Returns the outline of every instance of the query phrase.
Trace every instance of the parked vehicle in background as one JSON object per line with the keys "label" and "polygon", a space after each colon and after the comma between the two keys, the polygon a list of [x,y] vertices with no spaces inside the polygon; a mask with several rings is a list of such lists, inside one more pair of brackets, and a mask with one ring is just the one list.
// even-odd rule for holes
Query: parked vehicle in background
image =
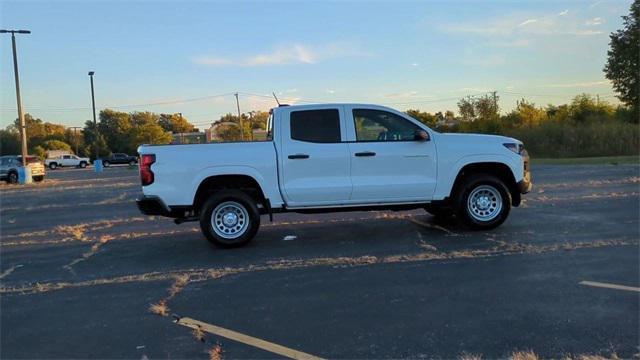
{"label": "parked vehicle in background", "polygon": [[85,168],[90,162],[90,158],[84,158],[71,154],[64,155],[60,155],[53,158],[49,158],[45,159],[45,165],[53,170],[59,167],[76,167]]}
{"label": "parked vehicle in background", "polygon": [[122,153],[114,153],[109,156],[109,157],[102,159],[103,164],[106,168],[107,167],[113,164],[128,164],[133,166],[134,165],[138,163],[138,158],[135,156],[130,156],[126,154]]}
{"label": "parked vehicle in background", "polygon": [[521,141],[503,136],[439,133],[403,113],[383,106],[359,104],[320,104],[277,107],[272,110],[268,123],[268,141],[185,145],[141,145],[138,150],[141,156],[140,174],[144,196],[136,201],[142,213],[176,218],[176,222],[199,221],[202,232],[212,242],[223,247],[236,247],[248,243],[258,231],[260,215],[281,212],[297,212],[301,213],[381,209],[401,210],[423,208],[434,215],[442,217],[454,217],[467,227],[477,230],[494,229],[505,221],[512,207],[521,204],[521,194],[529,192],[532,187],[529,168],[529,157]]}
{"label": "parked vehicle in background", "polygon": [[[14,184],[18,182],[18,168],[22,166],[22,156],[17,155],[0,156],[0,180],[4,180],[9,183]],[[30,168],[33,181],[40,182],[44,180],[45,174],[45,168],[42,162],[38,158],[37,156],[31,155],[27,155],[27,167]]]}

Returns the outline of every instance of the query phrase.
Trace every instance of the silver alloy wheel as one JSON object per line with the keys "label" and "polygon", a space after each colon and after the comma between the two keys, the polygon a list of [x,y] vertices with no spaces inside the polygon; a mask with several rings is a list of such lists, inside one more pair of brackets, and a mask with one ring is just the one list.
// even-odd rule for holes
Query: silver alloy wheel
{"label": "silver alloy wheel", "polygon": [[244,206],[237,202],[233,201],[228,201],[220,204],[213,210],[211,217],[211,224],[214,231],[220,237],[227,239],[234,239],[243,235],[249,227],[249,218],[248,213]]}
{"label": "silver alloy wheel", "polygon": [[484,222],[490,221],[496,218],[500,213],[502,209],[502,197],[499,191],[491,185],[482,185],[475,188],[470,194],[467,201],[467,207],[469,215],[476,220]]}

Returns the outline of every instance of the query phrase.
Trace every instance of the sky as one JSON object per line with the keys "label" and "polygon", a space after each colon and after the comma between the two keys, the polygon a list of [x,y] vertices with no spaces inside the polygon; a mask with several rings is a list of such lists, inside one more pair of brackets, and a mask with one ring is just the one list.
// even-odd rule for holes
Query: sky
{"label": "sky", "polygon": [[[622,27],[621,15],[627,15],[632,1],[364,1],[166,1],[108,2],[0,1],[0,29],[30,29],[33,34],[17,36],[21,92],[25,111],[46,121],[81,127],[92,115],[88,72],[93,69],[97,110],[107,107],[123,111],[179,112],[201,128],[228,112],[237,113],[234,93],[239,92],[240,111],[266,110],[276,105],[270,93],[275,92],[282,103],[337,102],[361,102],[381,104],[402,110],[413,108],[431,112],[457,109],[458,98],[497,90],[502,113],[513,109],[521,97],[540,105],[565,103],[579,93],[599,94],[601,99],[617,103],[612,87],[603,74],[610,33]],[[17,117],[10,35],[2,34],[0,40],[0,128],[9,125]]]}

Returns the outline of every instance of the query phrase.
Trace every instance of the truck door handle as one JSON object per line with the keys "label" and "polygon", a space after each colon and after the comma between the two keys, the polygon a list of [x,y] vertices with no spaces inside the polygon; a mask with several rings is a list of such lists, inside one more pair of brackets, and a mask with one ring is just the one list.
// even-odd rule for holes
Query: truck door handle
{"label": "truck door handle", "polygon": [[359,152],[355,153],[355,156],[358,157],[364,157],[375,156],[376,154],[375,152],[367,151],[363,152]]}
{"label": "truck door handle", "polygon": [[308,159],[309,157],[309,155],[305,154],[295,154],[293,155],[289,155],[288,158],[291,159]]}

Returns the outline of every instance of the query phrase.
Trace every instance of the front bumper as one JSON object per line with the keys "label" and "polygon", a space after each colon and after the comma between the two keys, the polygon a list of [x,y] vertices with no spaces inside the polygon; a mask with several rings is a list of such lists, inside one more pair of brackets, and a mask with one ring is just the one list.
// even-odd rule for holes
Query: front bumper
{"label": "front bumper", "polygon": [[136,199],[136,203],[138,208],[142,214],[148,215],[171,216],[172,214],[171,210],[161,199],[156,196],[143,196]]}
{"label": "front bumper", "polygon": [[530,169],[530,159],[528,154],[525,149],[525,153],[523,155],[523,179],[517,183],[518,191],[522,194],[528,193],[532,190],[533,186]]}

